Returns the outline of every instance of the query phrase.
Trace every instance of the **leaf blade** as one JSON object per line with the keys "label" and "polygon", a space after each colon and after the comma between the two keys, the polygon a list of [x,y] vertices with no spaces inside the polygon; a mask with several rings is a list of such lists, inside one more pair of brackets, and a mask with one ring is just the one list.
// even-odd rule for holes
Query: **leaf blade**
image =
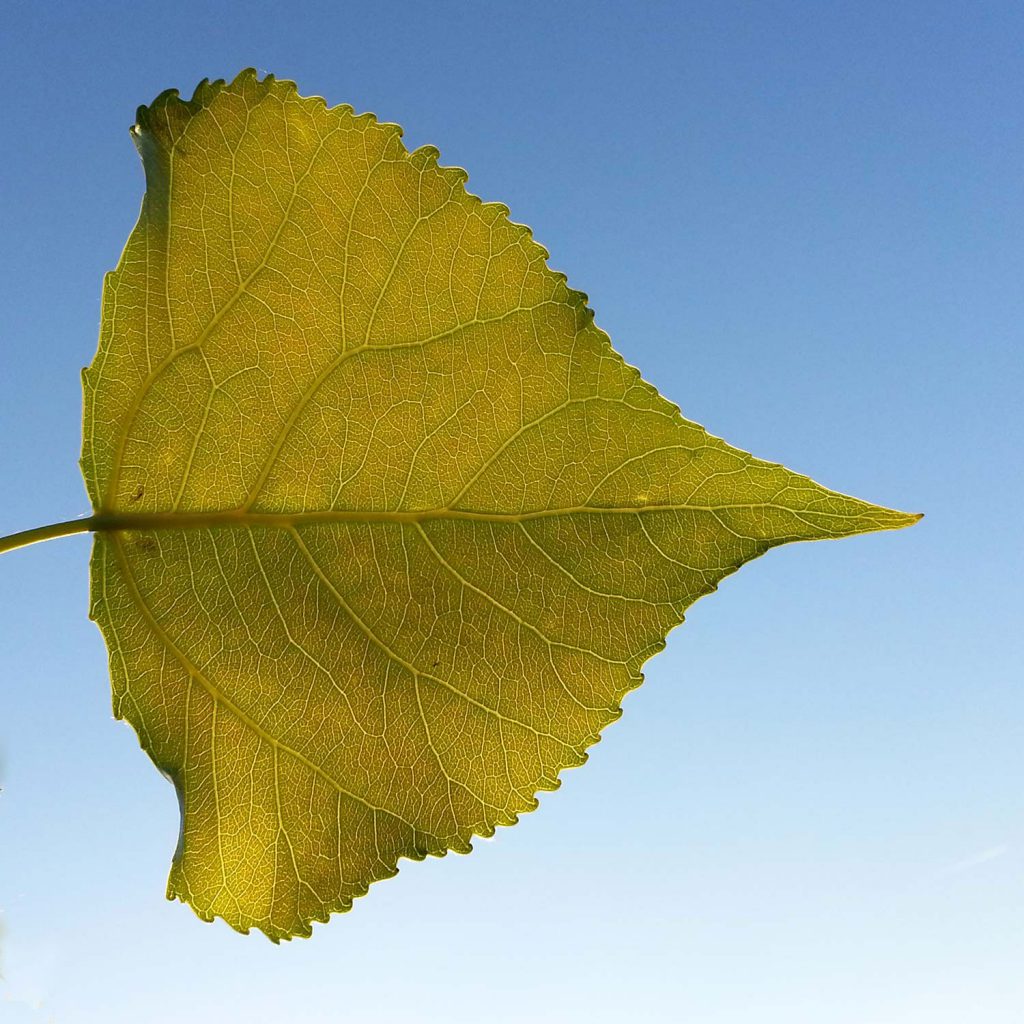
{"label": "leaf blade", "polygon": [[110,648],[116,714],[129,720],[155,763],[176,782],[183,805],[182,841],[173,863],[168,892],[244,931],[256,926],[275,940],[303,933],[395,871],[398,858],[468,850],[471,838],[515,822],[566,767],[579,765],[686,607],[745,562],[780,543],[908,526],[915,518],[850,498],[734,448],[688,421],[615,353],[580,294],[546,266],[547,253],[499,207],[467,194],[464,171],[438,167],[436,149],[405,152],[398,127],[298,96],[293,85],[244,72],[231,83],[203,83],[187,103],[169,92],[140,112],[134,133],[148,177],[142,212],[117,270],[106,278],[100,348],[86,376],[83,470],[98,517],[109,525],[93,549],[93,613]]}

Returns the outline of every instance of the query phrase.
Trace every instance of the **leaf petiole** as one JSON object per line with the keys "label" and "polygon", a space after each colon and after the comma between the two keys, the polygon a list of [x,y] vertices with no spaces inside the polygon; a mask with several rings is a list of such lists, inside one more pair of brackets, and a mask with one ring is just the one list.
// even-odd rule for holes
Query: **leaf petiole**
{"label": "leaf petiole", "polygon": [[92,531],[96,529],[95,515],[38,527],[23,531],[4,537],[0,537],[0,554],[12,550],[50,539]]}

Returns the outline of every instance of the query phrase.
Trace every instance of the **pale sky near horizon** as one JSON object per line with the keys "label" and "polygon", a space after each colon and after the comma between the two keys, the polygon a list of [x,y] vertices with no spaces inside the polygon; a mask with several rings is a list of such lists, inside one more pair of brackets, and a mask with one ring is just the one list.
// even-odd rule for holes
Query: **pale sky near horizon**
{"label": "pale sky near horizon", "polygon": [[111,714],[105,648],[87,616],[87,537],[68,538],[0,556],[0,1022],[196,1024],[222,1020],[431,1024],[454,1019],[721,1024],[1015,1024],[1024,1018],[1024,874],[1021,542],[1022,220],[1024,7],[1011,3],[308,3],[8,3],[0,32],[6,91],[0,110],[0,438],[0,535],[89,511],[78,470],[82,368],[95,352],[101,278],[114,264],[138,213],[143,175],[127,132],[139,103],[251,65],[404,126],[409,147],[430,143],[469,172],[472,192],[508,204],[590,301],[616,348],[688,416],[734,444],[870,501],[927,514],[913,530],[781,549],[748,566],[691,611],[588,761],[533,813],[466,856],[409,865],[306,940],[280,946],[203,922],[162,896],[179,824],[174,792]]}

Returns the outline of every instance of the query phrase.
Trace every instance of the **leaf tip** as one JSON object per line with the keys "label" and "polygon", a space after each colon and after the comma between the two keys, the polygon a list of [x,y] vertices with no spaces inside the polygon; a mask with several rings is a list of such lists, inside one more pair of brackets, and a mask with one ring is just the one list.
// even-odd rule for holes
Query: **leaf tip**
{"label": "leaf tip", "polygon": [[872,510],[875,514],[875,523],[863,532],[906,529],[914,525],[924,518],[924,513],[910,513],[882,506],[874,506]]}

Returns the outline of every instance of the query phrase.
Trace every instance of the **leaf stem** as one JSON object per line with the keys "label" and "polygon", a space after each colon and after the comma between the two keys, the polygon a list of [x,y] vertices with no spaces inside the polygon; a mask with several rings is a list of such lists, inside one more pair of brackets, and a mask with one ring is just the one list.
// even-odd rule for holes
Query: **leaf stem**
{"label": "leaf stem", "polygon": [[0,554],[12,550],[54,538],[92,531],[96,528],[95,517],[91,516],[39,527],[23,531],[4,537],[0,537]]}
{"label": "leaf stem", "polygon": [[[692,503],[652,504],[618,507],[581,505],[508,513],[474,511],[446,508],[399,511],[373,510],[328,510],[300,512],[255,512],[238,509],[189,512],[144,512],[102,511],[89,516],[24,531],[0,538],[0,553],[54,538],[87,532],[106,532],[172,530],[208,528],[278,528],[293,529],[305,526],[347,523],[382,523],[412,525],[440,519],[490,523],[513,524],[572,514],[639,515],[646,513],[693,511],[714,514],[733,509],[779,509],[796,512],[771,502],[747,503],[697,504]],[[906,527],[918,521],[922,516],[853,502],[864,509],[859,513],[819,513],[804,510],[801,518],[819,514],[825,518],[819,537],[833,537]],[[791,539],[814,539],[814,533],[804,537]]]}

